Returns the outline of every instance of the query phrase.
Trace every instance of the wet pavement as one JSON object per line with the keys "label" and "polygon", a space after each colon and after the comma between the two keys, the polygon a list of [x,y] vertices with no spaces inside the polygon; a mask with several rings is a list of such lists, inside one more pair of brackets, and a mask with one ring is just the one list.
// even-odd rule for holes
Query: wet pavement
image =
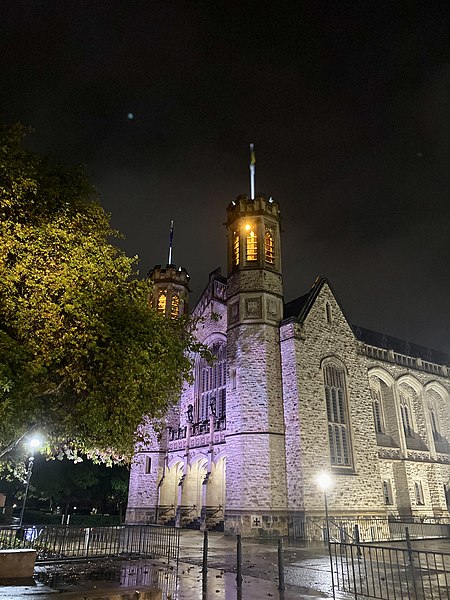
{"label": "wet pavement", "polygon": [[[144,599],[150,588],[162,590],[162,600],[234,600],[239,598],[236,583],[236,539],[217,532],[209,532],[207,587],[204,594],[202,588],[202,555],[203,533],[183,530],[181,535],[179,571],[174,564],[169,565],[159,560],[106,560],[41,564],[36,566],[34,579],[26,585],[0,585],[0,598],[12,600],[18,598],[36,598],[43,600],[96,598],[101,600],[109,598]],[[243,582],[241,598],[245,600],[261,600],[268,598],[283,600],[313,600],[332,597],[329,556],[325,547],[288,546],[284,549],[285,581],[287,590],[278,591],[277,541],[263,543],[250,540],[242,540],[242,566]],[[349,597],[336,592],[336,600],[343,600]]]}

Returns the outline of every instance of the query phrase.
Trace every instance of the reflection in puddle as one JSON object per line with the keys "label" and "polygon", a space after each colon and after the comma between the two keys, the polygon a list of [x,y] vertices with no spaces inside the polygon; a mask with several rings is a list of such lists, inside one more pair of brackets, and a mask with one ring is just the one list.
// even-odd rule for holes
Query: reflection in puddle
{"label": "reflection in puddle", "polygon": [[94,587],[114,588],[121,587],[127,588],[144,586],[153,587],[162,591],[163,600],[174,596],[177,588],[177,569],[170,566],[139,562],[125,563],[103,565],[99,566],[94,563],[82,564],[74,564],[66,563],[58,566],[48,565],[45,570],[37,573],[35,579],[37,583],[59,591],[88,590],[93,588],[93,582],[100,584]]}

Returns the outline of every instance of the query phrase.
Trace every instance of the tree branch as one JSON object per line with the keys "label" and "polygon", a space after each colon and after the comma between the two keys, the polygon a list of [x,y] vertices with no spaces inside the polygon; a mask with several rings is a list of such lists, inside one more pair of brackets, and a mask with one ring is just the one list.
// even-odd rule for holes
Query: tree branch
{"label": "tree branch", "polygon": [[10,452],[12,450],[21,442],[24,437],[30,433],[35,429],[36,425],[34,424],[27,430],[18,438],[17,439],[12,441],[5,447],[0,450],[0,459],[6,454]]}

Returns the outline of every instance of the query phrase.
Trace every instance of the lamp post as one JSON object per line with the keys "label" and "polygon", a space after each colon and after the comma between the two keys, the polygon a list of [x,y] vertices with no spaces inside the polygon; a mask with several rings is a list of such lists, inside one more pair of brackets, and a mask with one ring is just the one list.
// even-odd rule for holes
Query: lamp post
{"label": "lamp post", "polygon": [[332,487],[333,483],[333,479],[330,473],[325,471],[318,474],[316,478],[316,482],[319,488],[319,489],[323,491],[325,512],[326,528],[327,541],[329,554],[332,585],[333,600],[335,598],[334,580],[333,567],[333,563],[332,558],[330,538],[329,519],[328,508],[327,495],[327,491]]}
{"label": "lamp post", "polygon": [[25,508],[27,499],[32,472],[34,461],[34,454],[36,450],[41,444],[41,440],[35,436],[29,441],[28,446],[30,447],[31,451],[28,461],[27,477],[26,482],[25,492],[22,505],[19,522],[19,526],[22,527]]}

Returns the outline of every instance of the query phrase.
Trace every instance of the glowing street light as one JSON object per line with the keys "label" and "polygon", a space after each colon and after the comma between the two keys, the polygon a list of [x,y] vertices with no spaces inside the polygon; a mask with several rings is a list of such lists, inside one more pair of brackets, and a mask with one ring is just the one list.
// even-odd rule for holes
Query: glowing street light
{"label": "glowing street light", "polygon": [[327,491],[332,487],[333,483],[333,479],[330,473],[325,471],[323,471],[318,474],[316,478],[316,482],[320,490],[322,490],[324,495],[325,513],[326,524],[327,538],[328,542],[330,541],[329,526],[328,504],[327,501]]}
{"label": "glowing street light", "polygon": [[26,486],[20,516],[19,522],[19,526],[22,527],[25,508],[27,499],[32,472],[34,461],[34,454],[37,449],[42,445],[41,439],[37,437],[33,437],[27,444],[31,452],[28,460],[28,464]]}

